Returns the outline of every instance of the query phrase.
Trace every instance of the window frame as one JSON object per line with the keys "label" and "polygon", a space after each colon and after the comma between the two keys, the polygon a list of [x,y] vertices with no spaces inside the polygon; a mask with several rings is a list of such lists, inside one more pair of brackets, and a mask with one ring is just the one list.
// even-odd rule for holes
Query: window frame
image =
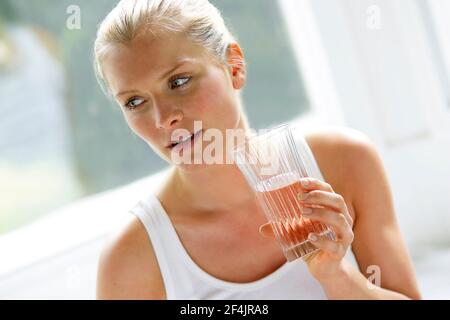
{"label": "window frame", "polygon": [[336,125],[344,125],[345,121],[340,104],[339,98],[321,36],[311,3],[307,0],[277,0],[281,12],[284,19],[297,64],[298,71],[304,80],[305,89],[310,101],[309,111],[304,115],[298,117],[293,121],[304,122],[302,118],[311,118],[316,119],[320,123]]}
{"label": "window frame", "polygon": [[427,0],[427,2],[419,1],[419,5],[423,7],[425,23],[429,33],[432,49],[434,52],[434,58],[436,62],[436,70],[439,74],[440,78],[446,98],[446,103],[450,114],[450,40],[447,33],[445,37],[446,31],[450,31],[450,21],[446,15],[444,14],[450,12],[450,2],[441,0]]}

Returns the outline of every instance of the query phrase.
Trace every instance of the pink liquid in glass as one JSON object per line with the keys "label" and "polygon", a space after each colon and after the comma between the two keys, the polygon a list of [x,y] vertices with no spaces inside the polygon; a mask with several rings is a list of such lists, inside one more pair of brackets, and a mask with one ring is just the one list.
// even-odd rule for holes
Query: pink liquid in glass
{"label": "pink liquid in glass", "polygon": [[[266,205],[265,209],[267,213],[275,234],[281,244],[284,251],[289,260],[294,260],[297,258],[302,257],[316,250],[316,247],[309,242],[308,237],[309,233],[314,233],[322,235],[331,233],[331,230],[323,223],[303,217],[301,206],[299,201],[297,195],[304,192],[299,181],[298,181],[279,187],[257,193],[261,197]],[[276,182],[278,185],[280,182]]]}

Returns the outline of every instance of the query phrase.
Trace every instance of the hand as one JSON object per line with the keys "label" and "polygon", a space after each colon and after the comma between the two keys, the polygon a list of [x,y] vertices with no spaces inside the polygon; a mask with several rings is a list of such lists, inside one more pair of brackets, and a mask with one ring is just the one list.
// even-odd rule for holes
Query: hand
{"label": "hand", "polygon": [[[312,178],[305,178],[301,180],[303,192],[299,194],[298,197],[304,217],[313,220],[321,222],[329,226],[335,233],[337,237],[336,241],[311,233],[308,238],[319,250],[304,259],[311,274],[317,279],[323,279],[335,276],[342,271],[343,266],[342,261],[348,248],[353,241],[354,237],[353,230],[353,220],[350,215],[343,197],[335,193],[332,188],[328,183]],[[260,234],[267,236],[274,237],[273,231],[269,222],[259,227]],[[306,212],[310,209],[310,213]]]}

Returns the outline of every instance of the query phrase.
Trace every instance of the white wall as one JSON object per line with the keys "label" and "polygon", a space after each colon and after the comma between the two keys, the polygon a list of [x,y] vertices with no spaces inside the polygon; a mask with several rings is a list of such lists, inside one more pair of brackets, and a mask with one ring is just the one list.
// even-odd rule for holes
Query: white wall
{"label": "white wall", "polygon": [[88,242],[78,247],[68,250],[34,263],[22,269],[17,270],[10,274],[5,274],[0,280],[0,299],[45,299],[54,300],[77,299],[83,300],[88,299],[95,299],[95,293],[97,264],[99,255],[107,237],[103,237]]}
{"label": "white wall", "polygon": [[[384,160],[392,186],[397,211],[403,231],[411,248],[424,245],[450,244],[450,237],[447,231],[450,226],[450,113],[435,65],[420,11],[418,2],[411,0],[340,0],[336,1],[318,0],[311,2],[319,25],[337,89],[346,124],[368,134],[378,146]],[[379,13],[380,24],[373,23]]]}

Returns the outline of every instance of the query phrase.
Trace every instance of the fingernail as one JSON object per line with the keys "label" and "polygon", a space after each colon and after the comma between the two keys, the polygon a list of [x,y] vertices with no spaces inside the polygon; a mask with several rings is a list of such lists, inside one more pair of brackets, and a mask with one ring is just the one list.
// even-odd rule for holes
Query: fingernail
{"label": "fingernail", "polygon": [[310,182],[309,179],[302,179],[301,182],[302,186],[306,187],[307,186],[308,186]]}
{"label": "fingernail", "polygon": [[317,239],[318,239],[316,235],[312,233],[311,232],[308,236],[308,239],[311,241],[317,241]]}
{"label": "fingernail", "polygon": [[305,215],[310,215],[312,213],[312,209],[307,207],[303,208],[302,207],[301,212]]}
{"label": "fingernail", "polygon": [[298,194],[297,195],[297,199],[301,201],[306,199],[308,197],[308,193],[300,193]]}

